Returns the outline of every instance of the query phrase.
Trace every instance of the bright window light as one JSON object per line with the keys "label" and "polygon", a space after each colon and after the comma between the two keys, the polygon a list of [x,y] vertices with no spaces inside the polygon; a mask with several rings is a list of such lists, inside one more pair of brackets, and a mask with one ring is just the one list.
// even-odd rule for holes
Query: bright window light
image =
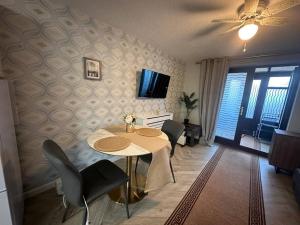
{"label": "bright window light", "polygon": [[268,87],[282,87],[286,88],[289,87],[290,80],[290,76],[285,76],[287,77],[270,77],[268,85]]}

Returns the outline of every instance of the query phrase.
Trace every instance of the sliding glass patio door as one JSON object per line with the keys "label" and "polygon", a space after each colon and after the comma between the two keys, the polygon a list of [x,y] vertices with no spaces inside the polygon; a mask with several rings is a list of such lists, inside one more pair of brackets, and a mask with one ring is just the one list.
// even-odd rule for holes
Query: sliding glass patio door
{"label": "sliding glass patio door", "polygon": [[299,81],[299,66],[291,66],[273,67],[269,66],[262,68],[255,67],[245,68],[240,68],[230,69],[226,79],[224,90],[216,125],[216,141],[233,145],[247,147],[259,151],[267,153],[269,148],[270,143],[274,129],[286,129],[297,88]]}

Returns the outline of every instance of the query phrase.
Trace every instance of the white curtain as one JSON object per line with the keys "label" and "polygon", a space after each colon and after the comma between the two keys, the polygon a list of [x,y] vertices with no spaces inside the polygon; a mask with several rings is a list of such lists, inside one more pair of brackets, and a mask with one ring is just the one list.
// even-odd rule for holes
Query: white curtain
{"label": "white curtain", "polygon": [[199,97],[200,95],[199,103],[199,107],[200,119],[202,126],[202,136],[201,141],[203,144],[212,145],[215,138],[215,134],[216,122],[221,100],[223,94],[226,77],[228,70],[228,58],[223,58],[205,59],[200,62],[200,80]]}

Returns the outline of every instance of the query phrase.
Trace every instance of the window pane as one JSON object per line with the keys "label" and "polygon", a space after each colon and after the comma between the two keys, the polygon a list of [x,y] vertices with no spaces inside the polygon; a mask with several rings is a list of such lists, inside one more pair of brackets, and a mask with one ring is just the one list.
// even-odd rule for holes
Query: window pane
{"label": "window pane", "polygon": [[270,77],[268,85],[268,87],[283,87],[287,88],[289,86],[290,78],[291,77]]}
{"label": "window pane", "polygon": [[286,71],[294,71],[297,66],[282,66],[280,67],[273,67],[271,68],[271,72]]}
{"label": "window pane", "polygon": [[253,81],[252,85],[249,99],[247,108],[246,117],[252,119],[254,115],[257,99],[261,82],[261,80],[253,80]]}
{"label": "window pane", "polygon": [[246,79],[247,73],[229,73],[226,80],[225,87],[223,95],[221,102],[221,107],[218,116],[217,124],[216,129],[216,135],[227,139],[234,140],[235,135],[239,116],[240,108],[244,90]]}
{"label": "window pane", "polygon": [[268,72],[268,67],[263,67],[265,68],[255,68],[255,73]]}
{"label": "window pane", "polygon": [[262,114],[262,119],[265,120],[278,123],[281,117],[281,115],[285,105],[285,102],[287,94],[287,89],[268,89],[266,95],[263,107]]}

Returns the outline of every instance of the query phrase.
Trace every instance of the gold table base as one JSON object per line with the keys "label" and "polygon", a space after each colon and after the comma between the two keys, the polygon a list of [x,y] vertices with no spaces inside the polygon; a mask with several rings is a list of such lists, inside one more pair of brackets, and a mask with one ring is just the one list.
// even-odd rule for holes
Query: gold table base
{"label": "gold table base", "polygon": [[[126,187],[127,189],[126,191],[128,195],[127,197],[129,205],[130,204],[135,203],[143,199],[147,194],[148,193],[144,193],[144,189],[146,182],[146,177],[144,176],[133,173],[132,168],[132,156],[127,156],[126,159],[126,172],[129,178],[129,180]],[[125,203],[125,200],[124,191],[122,190],[123,186],[119,186],[121,187],[115,189],[109,193],[109,197],[115,202],[121,203]]]}
{"label": "gold table base", "polygon": [[[143,191],[145,185],[146,177],[138,175],[137,174],[137,178],[135,175],[131,176],[131,185],[129,189],[128,196],[128,203],[130,204],[135,203],[142,200],[142,199],[148,194]],[[125,199],[124,194],[123,187],[118,187],[120,188],[115,189],[109,193],[109,196],[112,201],[119,203],[125,203]]]}

